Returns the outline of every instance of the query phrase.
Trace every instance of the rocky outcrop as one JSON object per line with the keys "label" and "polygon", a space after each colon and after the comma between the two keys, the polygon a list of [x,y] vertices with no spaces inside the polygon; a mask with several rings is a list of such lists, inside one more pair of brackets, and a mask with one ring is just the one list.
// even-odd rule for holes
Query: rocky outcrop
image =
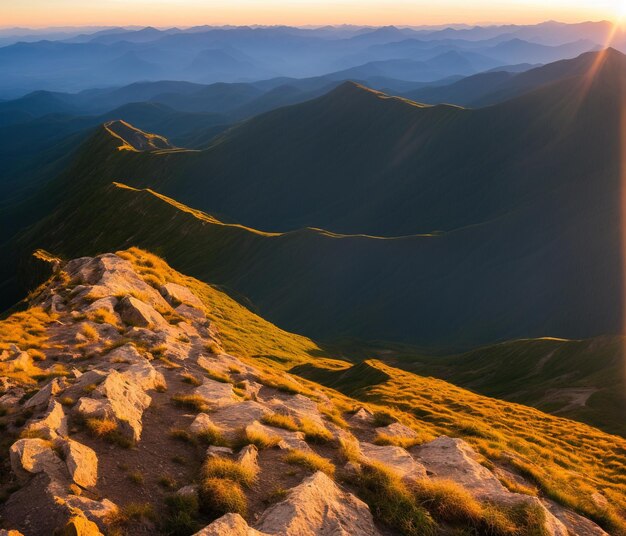
{"label": "rocky outcrop", "polygon": [[35,418],[29,421],[25,427],[23,434],[30,437],[39,437],[43,439],[52,440],[60,436],[66,436],[68,432],[66,415],[62,405],[55,400],[51,398],[46,411],[40,418]]}
{"label": "rocky outcrop", "polygon": [[124,374],[111,370],[104,381],[99,385],[91,396],[81,398],[75,410],[85,418],[113,419],[117,422],[120,432],[134,441],[138,441],[141,436],[143,411],[150,405],[151,399],[139,384]]}
{"label": "rocky outcrop", "polygon": [[207,378],[205,378],[202,385],[198,386],[195,390],[194,393],[205,399],[212,409],[217,409],[232,405],[240,400],[233,390],[232,384],[217,381]]}
{"label": "rocky outcrop", "polygon": [[[381,466],[403,479],[409,487],[429,479],[452,480],[482,502],[516,506],[523,503],[540,507],[545,515],[543,532],[552,536],[604,536],[605,532],[587,519],[554,502],[509,492],[466,441],[443,436],[417,447],[405,449],[423,434],[398,422],[376,428],[377,416],[366,406],[351,414],[339,410],[323,389],[315,389],[288,374],[227,353],[219,340],[217,326],[206,317],[211,307],[180,282],[172,282],[156,271],[144,281],[132,264],[115,254],[70,261],[33,302],[55,315],[48,334],[52,343],[43,355],[25,352],[13,344],[0,354],[0,361],[11,371],[35,366],[47,374],[61,374],[36,391],[37,381],[21,387],[12,377],[0,378],[0,403],[10,416],[2,422],[17,439],[8,450],[13,480],[21,486],[0,509],[1,520],[31,536],[109,534],[111,521],[141,524],[136,533],[157,533],[165,520],[135,519],[115,504],[133,504],[141,518],[141,503],[149,503],[158,516],[171,513],[162,505],[165,492],[190,510],[177,521],[187,522],[195,501],[200,501],[200,519],[234,510],[242,512],[223,515],[196,534],[204,536],[379,536],[370,508],[356,496],[361,493],[358,477],[368,464]],[[214,512],[206,503],[206,482],[213,479],[225,496]],[[609,500],[599,493],[589,499],[598,504]],[[351,462],[346,464],[347,453],[337,447],[350,445]],[[302,392],[279,386],[278,377]]]}
{"label": "rocky outcrop", "polygon": [[132,326],[147,328],[152,328],[165,327],[167,323],[161,314],[156,311],[153,307],[131,296],[124,296],[117,305],[116,310],[124,322]]}
{"label": "rocky outcrop", "polygon": [[160,291],[163,296],[172,306],[176,307],[182,304],[195,308],[199,310],[203,310],[204,306],[201,300],[190,290],[188,288],[178,284],[169,282],[160,287]]}
{"label": "rocky outcrop", "polygon": [[463,440],[442,436],[435,440],[420,446],[413,450],[432,478],[451,480],[461,485],[479,499],[503,505],[517,505],[522,503],[535,505],[543,511],[545,519],[543,528],[546,533],[552,536],[568,536],[568,531],[564,524],[552,514],[538,498],[510,492],[504,487],[493,473],[478,462],[478,456],[472,448]]}
{"label": "rocky outcrop", "polygon": [[256,525],[257,530],[268,534],[286,536],[314,536],[328,534],[340,536],[376,536],[380,534],[375,527],[372,516],[367,505],[351,494],[340,489],[328,476],[321,472],[317,472],[292,490],[287,499],[269,508]]}
{"label": "rocky outcrop", "polygon": [[63,462],[55,452],[50,441],[37,438],[25,438],[17,441],[10,447],[10,457],[11,467],[14,473],[23,480],[27,480],[29,477],[38,473],[45,473],[49,476],[54,479],[62,477],[65,468]]}
{"label": "rocky outcrop", "polygon": [[250,527],[243,517],[238,514],[231,513],[223,516],[200,531],[194,534],[194,536],[263,536],[266,535]]}
{"label": "rocky outcrop", "polygon": [[373,463],[381,463],[392,469],[403,478],[409,480],[415,480],[426,477],[426,470],[424,466],[418,462],[403,448],[395,446],[380,446],[363,442],[359,444],[363,461]]}
{"label": "rocky outcrop", "polygon": [[96,485],[98,476],[98,459],[96,453],[90,448],[74,440],[68,439],[63,441],[62,445],[62,449],[67,468],[71,479],[80,486],[85,487],[92,487]]}

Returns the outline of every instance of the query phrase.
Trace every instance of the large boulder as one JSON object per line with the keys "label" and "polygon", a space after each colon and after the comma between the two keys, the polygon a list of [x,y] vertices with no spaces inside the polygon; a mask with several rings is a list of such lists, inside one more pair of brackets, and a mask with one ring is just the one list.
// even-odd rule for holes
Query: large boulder
{"label": "large boulder", "polygon": [[469,444],[460,439],[443,436],[411,450],[424,465],[430,475],[434,478],[452,480],[464,487],[478,499],[508,506],[528,505],[536,507],[543,511],[544,517],[543,531],[550,536],[568,536],[568,531],[564,524],[552,514],[538,498],[526,495],[509,492],[500,482],[494,474],[478,462],[478,456]]}
{"label": "large boulder", "polygon": [[62,447],[67,468],[71,478],[78,485],[84,487],[92,487],[96,485],[98,474],[98,459],[96,453],[90,448],[74,440],[68,439],[63,442]]}
{"label": "large boulder", "polygon": [[377,427],[376,430],[377,434],[388,437],[392,438],[407,439],[414,439],[418,437],[418,434],[412,429],[398,422],[395,422],[387,426],[381,427]]}
{"label": "large boulder", "polygon": [[124,374],[111,370],[105,379],[89,397],[84,397],[79,400],[75,410],[85,417],[104,418],[116,419],[121,433],[135,441],[139,440],[141,436],[143,411],[150,405],[151,399],[137,382],[131,380]]}
{"label": "large boulder", "polygon": [[383,446],[375,445],[364,442],[359,445],[363,461],[373,463],[380,463],[385,465],[390,468],[403,478],[410,480],[415,480],[423,478],[427,476],[425,467],[414,459],[404,448],[396,446]]}
{"label": "large boulder", "polygon": [[65,475],[65,470],[64,463],[54,451],[49,441],[37,438],[25,438],[17,441],[12,445],[9,452],[11,465],[13,471],[21,480],[25,481],[31,476],[38,473],[46,473],[51,479],[56,480],[63,478]]}
{"label": "large boulder", "polygon": [[247,470],[252,472],[256,474],[260,471],[258,460],[258,448],[254,445],[247,445],[241,449],[237,457],[237,462],[243,467]]}
{"label": "large boulder", "polygon": [[255,401],[244,401],[235,404],[220,408],[211,414],[212,421],[224,431],[229,436],[261,418],[264,414],[268,412],[267,408],[261,404]]}
{"label": "large boulder", "polygon": [[64,527],[55,533],[55,536],[103,536],[96,524],[82,515],[73,515],[68,521]]}
{"label": "large boulder", "polygon": [[210,417],[205,413],[199,413],[194,419],[190,426],[190,432],[194,434],[200,434],[213,429],[217,427],[212,421]]}
{"label": "large boulder", "polygon": [[28,409],[46,406],[49,404],[49,401],[52,397],[57,395],[67,387],[67,382],[62,378],[54,378],[49,382],[24,404],[24,408]]}
{"label": "large boulder", "polygon": [[219,518],[203,529],[193,535],[194,536],[265,536],[265,533],[262,533],[250,527],[246,521],[239,514],[229,513]]}
{"label": "large boulder", "polygon": [[325,535],[348,536],[376,536],[381,535],[375,526],[368,506],[352,494],[341,490],[328,476],[320,471],[304,480],[301,484],[291,490],[287,499],[267,509],[256,524],[258,530],[272,535],[291,536],[316,536]]}
{"label": "large boulder", "polygon": [[68,432],[67,423],[67,418],[64,411],[63,406],[54,399],[51,399],[48,406],[47,410],[41,418],[32,419],[25,427],[23,433],[28,436],[35,437],[39,437],[43,439],[53,440],[59,436],[66,436]]}
{"label": "large boulder", "polygon": [[175,283],[169,282],[164,285],[159,289],[164,298],[173,306],[177,306],[183,304],[202,310],[204,306],[201,300],[187,287]]}
{"label": "large boulder", "polygon": [[434,478],[453,480],[479,498],[487,498],[501,495],[508,492],[495,475],[485,467],[478,462],[478,456],[469,444],[460,439],[442,436],[432,441],[411,449],[411,451],[427,470],[428,474]]}
{"label": "large boulder", "polygon": [[233,390],[233,384],[216,381],[208,378],[204,378],[203,383],[194,390],[194,393],[204,398],[212,409],[221,408],[235,404],[240,400]]}
{"label": "large boulder", "polygon": [[85,257],[69,261],[65,266],[65,270],[70,276],[75,284],[79,287],[84,287],[77,293],[76,298],[81,299],[88,295],[91,301],[106,297],[133,294],[142,296],[142,300],[153,307],[167,309],[169,306],[163,297],[149,285],[135,272],[131,263],[114,254],[105,254],[93,258]]}
{"label": "large boulder", "polygon": [[168,326],[168,324],[161,314],[151,306],[132,296],[128,295],[120,300],[116,309],[123,321],[132,326],[148,328],[153,329],[161,327]]}
{"label": "large boulder", "polygon": [[309,398],[300,394],[297,394],[279,399],[273,399],[268,404],[273,411],[286,415],[290,415],[297,418],[305,418],[313,421],[324,429],[325,427],[325,422],[315,402]]}
{"label": "large boulder", "polygon": [[125,369],[122,373],[129,383],[137,385],[144,390],[156,390],[166,388],[166,382],[163,374],[155,369],[149,361],[142,359],[141,361],[136,363]]}

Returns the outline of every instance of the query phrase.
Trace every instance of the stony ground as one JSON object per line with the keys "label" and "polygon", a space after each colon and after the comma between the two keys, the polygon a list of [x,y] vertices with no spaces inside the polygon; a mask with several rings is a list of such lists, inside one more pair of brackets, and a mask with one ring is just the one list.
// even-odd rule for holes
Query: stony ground
{"label": "stony ground", "polygon": [[[469,534],[606,535],[596,524],[552,501],[529,494],[509,491],[501,482],[505,478],[518,484],[519,492],[533,487],[523,476],[487,466],[464,440],[443,436],[421,445],[415,430],[357,404],[347,412],[325,394],[284,373],[266,370],[222,351],[218,327],[207,319],[205,305],[186,287],[172,283],[151,286],[122,257],[112,254],[72,260],[31,300],[31,308],[54,319],[46,325],[47,348],[28,352],[14,344],[0,355],[2,367],[0,406],[8,456],[0,483],[7,499],[0,507],[0,535],[103,534],[299,535]],[[423,527],[403,521],[402,493],[420,494],[425,518]],[[520,521],[517,527],[494,518],[505,512],[535,512],[536,523]],[[452,508],[449,504],[462,500],[470,506]],[[36,388],[23,381],[37,376]],[[494,519],[485,525],[487,508]]]}

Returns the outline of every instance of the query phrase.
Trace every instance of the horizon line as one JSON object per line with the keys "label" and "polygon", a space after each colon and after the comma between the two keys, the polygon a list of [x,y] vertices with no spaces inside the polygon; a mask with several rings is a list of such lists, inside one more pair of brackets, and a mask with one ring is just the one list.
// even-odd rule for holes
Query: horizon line
{"label": "horizon line", "polygon": [[586,24],[599,24],[603,23],[614,24],[615,20],[603,19],[582,19],[577,21],[567,22],[556,19],[543,19],[535,23],[523,22],[499,21],[455,22],[428,24],[417,24],[393,23],[377,25],[348,22],[340,22],[321,24],[310,23],[294,24],[277,23],[273,24],[261,23],[235,24],[226,22],[216,22],[187,25],[179,25],[165,26],[150,24],[106,24],[88,23],[80,24],[28,25],[13,24],[5,25],[0,25],[0,30],[61,30],[86,28],[97,29],[139,29],[154,28],[158,30],[178,29],[183,30],[204,27],[221,28],[225,27],[240,28],[250,27],[255,28],[277,28],[282,27],[304,29],[319,29],[329,27],[383,28],[387,27],[406,28],[410,29],[417,28],[431,28],[478,27],[521,26],[534,26],[551,23],[567,25]]}

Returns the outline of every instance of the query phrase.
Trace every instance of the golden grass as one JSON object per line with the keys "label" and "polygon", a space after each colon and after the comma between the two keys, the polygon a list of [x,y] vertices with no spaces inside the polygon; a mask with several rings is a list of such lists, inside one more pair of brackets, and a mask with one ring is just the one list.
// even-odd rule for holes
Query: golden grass
{"label": "golden grass", "polygon": [[324,427],[313,420],[305,417],[300,419],[300,425],[299,429],[305,434],[305,438],[308,442],[315,443],[323,443],[331,441],[333,439],[333,435]]}
{"label": "golden grass", "polygon": [[235,442],[235,446],[243,446],[249,444],[253,444],[260,450],[276,447],[280,443],[281,437],[277,435],[272,435],[262,430],[254,429],[247,427],[240,430],[239,436]]}
{"label": "golden grass", "polygon": [[212,478],[205,478],[201,483],[199,489],[199,497],[200,509],[212,519],[215,519],[229,513],[236,513],[246,517],[247,513],[247,498],[240,484],[232,480],[225,478]]}
{"label": "golden grass", "polygon": [[[478,452],[494,463],[501,463],[512,468],[527,479],[547,496],[597,522],[612,534],[626,535],[626,521],[619,512],[626,511],[626,440],[602,432],[584,424],[548,415],[535,409],[482,396],[454,386],[442,380],[421,377],[389,366],[379,361],[368,362],[386,373],[391,377],[387,382],[370,387],[361,394],[362,399],[381,405],[397,408],[398,416],[413,415],[413,422],[427,433],[436,436],[444,434],[455,436],[461,427],[467,430],[467,422],[480,423],[480,434],[474,429],[464,437]],[[587,499],[593,490],[601,490],[607,497],[611,496],[612,507],[605,511],[597,508]]]}
{"label": "golden grass", "polygon": [[171,401],[174,405],[199,412],[203,412],[208,410],[209,406],[207,400],[201,396],[196,394],[176,394],[171,397]]}
{"label": "golden grass", "polygon": [[202,384],[202,380],[201,380],[197,377],[189,373],[182,373],[181,376],[182,381],[186,383],[194,386],[198,386]]}
{"label": "golden grass", "polygon": [[99,335],[98,331],[94,327],[87,323],[83,323],[80,327],[79,332],[81,334],[89,340],[91,341],[95,341],[99,340]]}
{"label": "golden grass", "polygon": [[333,407],[330,408],[323,404],[318,404],[318,410],[331,422],[337,426],[343,429],[348,429],[349,425],[342,416],[340,411]]}
{"label": "golden grass", "polygon": [[206,459],[202,469],[202,474],[204,478],[224,478],[229,479],[245,487],[250,487],[256,482],[257,476],[257,471],[247,465],[243,465],[235,461],[226,458],[216,457]]}
{"label": "golden grass", "polygon": [[361,469],[351,481],[361,499],[367,503],[375,516],[391,528],[407,536],[430,536],[436,533],[436,525],[430,514],[416,499],[413,493],[400,478],[399,476],[381,464],[364,464]]}
{"label": "golden grass", "polygon": [[298,431],[300,427],[293,417],[289,415],[284,415],[276,413],[271,414],[267,414],[262,417],[261,422],[269,426],[273,426],[291,431]]}
{"label": "golden grass", "polygon": [[91,433],[97,437],[104,437],[118,430],[118,425],[116,421],[112,419],[102,418],[89,418],[85,420],[86,426]]}
{"label": "golden grass", "polygon": [[91,321],[95,323],[101,324],[105,323],[119,328],[119,321],[117,316],[106,308],[99,308],[92,311],[86,312],[86,318]]}
{"label": "golden grass", "polygon": [[195,436],[204,443],[209,445],[226,446],[226,441],[221,432],[219,428],[215,425],[211,424],[211,425],[204,427],[204,429]]}
{"label": "golden grass", "polygon": [[232,383],[231,378],[226,374],[222,372],[210,369],[205,369],[205,372],[208,378],[223,383]]}
{"label": "golden grass", "polygon": [[[388,366],[379,361],[367,361],[368,366],[375,367],[389,376],[387,381],[361,389],[357,392],[345,391],[369,405],[370,409],[387,413],[390,417],[423,432],[424,437],[434,437],[444,434],[454,436],[461,434],[481,454],[493,463],[501,463],[523,474],[546,495],[592,518],[613,534],[626,536],[626,440],[602,432],[584,424],[548,415],[531,408],[478,395],[441,380],[423,377]],[[162,259],[136,248],[117,253],[131,262],[140,274],[149,274],[141,263],[150,260],[152,273],[158,273],[164,280],[187,286],[205,303],[208,318],[220,325],[220,338],[226,352],[253,360],[256,367],[288,370],[295,366],[313,364],[317,367],[341,372],[351,365],[347,362],[333,359],[311,339],[286,332],[259,317],[215,287],[175,272]],[[600,510],[587,499],[593,490],[600,490],[613,505],[606,511]],[[350,404],[350,399],[330,389],[322,389],[337,404]],[[301,386],[294,386],[291,392],[306,391],[309,396],[317,385],[300,379]],[[272,386],[274,376],[268,371],[267,385]],[[514,453],[514,462],[508,455]]]}
{"label": "golden grass", "polygon": [[420,444],[424,441],[418,437],[413,438],[407,437],[395,436],[379,432],[378,433],[374,441],[375,445],[389,445],[398,446],[407,449]]}
{"label": "golden grass", "polygon": [[329,477],[334,477],[335,471],[335,466],[331,461],[313,452],[309,452],[297,449],[291,449],[283,458],[286,463],[298,465],[303,467],[312,472],[319,471],[326,473]]}

